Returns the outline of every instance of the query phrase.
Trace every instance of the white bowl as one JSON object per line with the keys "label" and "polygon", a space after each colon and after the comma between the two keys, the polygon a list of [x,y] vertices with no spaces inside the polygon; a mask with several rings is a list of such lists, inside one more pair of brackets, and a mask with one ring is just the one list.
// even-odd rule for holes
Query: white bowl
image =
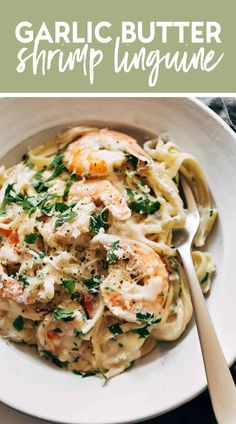
{"label": "white bowl", "polygon": [[[177,143],[184,149],[197,157],[205,170],[215,202],[219,211],[219,220],[208,246],[216,259],[217,265],[217,272],[210,295],[207,300],[209,309],[228,364],[232,363],[236,357],[235,311],[236,307],[236,289],[234,268],[236,237],[235,213],[236,201],[236,138],[232,131],[213,113],[197,101],[185,98],[46,98],[7,99],[0,101],[1,162],[8,165],[18,162],[26,149],[27,145],[42,142],[59,129],[73,123],[81,123],[99,121],[103,126],[112,122],[114,127],[121,128],[132,133],[137,129],[145,134],[152,133],[157,134],[164,131],[172,133]],[[108,424],[132,422],[146,419],[163,413],[182,404],[197,395],[206,385],[206,381],[196,329],[192,322],[181,339],[174,343],[161,343],[158,348],[127,372],[111,380],[107,385],[103,386],[102,381],[95,377],[83,379],[69,372],[57,369],[30,352],[16,345],[0,340],[0,400],[5,403],[19,410],[38,417],[61,423],[73,424],[84,423]]]}

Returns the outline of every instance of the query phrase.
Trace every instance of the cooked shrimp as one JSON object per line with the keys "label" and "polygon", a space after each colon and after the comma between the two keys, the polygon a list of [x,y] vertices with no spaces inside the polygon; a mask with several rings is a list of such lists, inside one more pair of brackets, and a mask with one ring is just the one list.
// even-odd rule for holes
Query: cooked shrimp
{"label": "cooked shrimp", "polygon": [[15,320],[19,315],[14,314],[14,312],[4,311],[0,310],[0,336],[4,338],[6,337],[16,342],[22,342],[22,341],[30,345],[35,344],[35,323],[30,320],[26,319],[24,319],[24,326],[22,330],[18,331],[15,329],[13,324]]}
{"label": "cooked shrimp", "polygon": [[37,331],[37,336],[38,346],[40,350],[47,351],[58,357],[60,361],[65,362],[63,361],[73,362],[80,354],[79,349],[83,340],[90,340],[90,335],[88,333],[97,320],[102,315],[103,307],[99,304],[96,311],[91,319],[87,319],[85,312],[80,304],[70,300],[67,300],[54,310],[53,314],[48,314],[40,324]]}
{"label": "cooked shrimp", "polygon": [[142,168],[150,164],[151,160],[134,138],[122,133],[105,129],[96,129],[86,134],[74,142],[70,144],[65,155],[65,159],[69,170],[76,173],[81,176],[89,176],[93,177],[100,176],[105,176],[112,172],[114,168],[122,165],[127,159],[125,154],[129,153],[138,159],[138,169]]}
{"label": "cooked shrimp", "polygon": [[168,282],[168,274],[164,263],[160,257],[153,249],[146,245],[133,240],[120,238],[112,235],[102,234],[94,237],[93,242],[96,246],[97,243],[103,245],[108,252],[107,260],[112,254],[112,264],[109,264],[108,275],[101,284],[101,291],[105,304],[113,314],[127,321],[140,323],[138,314],[148,314],[148,316],[153,316],[153,322],[159,318],[167,295],[169,285]]}
{"label": "cooked shrimp", "polygon": [[78,311],[78,306],[72,302],[67,306],[66,310],[76,313],[75,319],[68,321],[62,319],[58,320],[55,319],[53,314],[48,314],[40,324],[37,331],[37,338],[39,350],[45,350],[49,352],[58,357],[60,361],[65,362],[63,361],[73,362],[79,355],[78,351],[81,343],[81,338],[79,337],[83,323],[84,318],[81,311]]}
{"label": "cooked shrimp", "polygon": [[30,292],[26,293],[24,289],[23,282],[18,280],[11,276],[9,276],[3,266],[0,263],[0,296],[4,299],[12,300],[20,304],[29,305],[35,303],[36,299],[36,297],[34,293]]}
{"label": "cooked shrimp", "polygon": [[105,207],[109,210],[114,217],[121,221],[128,219],[131,215],[131,211],[127,205],[126,201],[115,187],[107,180],[103,180],[93,179],[94,180],[83,182],[78,182],[73,185],[70,191],[70,197],[75,198],[91,197],[95,204],[103,203]]}
{"label": "cooked shrimp", "polygon": [[18,234],[17,232],[10,229],[6,229],[0,228],[0,236],[1,238],[4,243],[0,248],[0,261],[5,264],[11,264],[15,263],[20,262],[19,250],[18,247],[19,239]]}
{"label": "cooked shrimp", "polygon": [[39,321],[43,319],[43,317],[48,313],[46,304],[41,303],[37,301],[32,305],[33,304],[30,304],[26,305],[22,303],[18,303],[13,300],[5,298],[3,299],[1,295],[0,296],[0,310],[6,312],[11,311],[17,316],[21,315],[24,318],[26,318],[33,321]]}
{"label": "cooked shrimp", "polygon": [[66,222],[57,228],[55,227],[57,216],[45,217],[45,220],[37,223],[37,227],[43,238],[47,243],[51,247],[57,247],[58,244],[65,245],[69,244],[74,245],[83,242],[84,236],[88,233],[89,229],[90,216],[95,212],[96,208],[95,204],[89,200],[88,202],[82,200],[78,202],[75,208],[77,215],[72,222]]}
{"label": "cooked shrimp", "polygon": [[117,220],[122,221],[126,220],[131,216],[131,212],[125,200],[116,188],[108,181],[95,179],[88,181],[82,181],[74,183],[70,191],[69,200],[78,200],[77,205],[72,209],[76,211],[77,215],[72,222],[66,222],[56,229],[55,225],[58,216],[47,217],[44,221],[37,223],[37,228],[50,247],[55,247],[59,244],[71,244],[84,243],[86,236],[89,232],[89,228],[91,216],[96,212],[96,205],[103,204]]}

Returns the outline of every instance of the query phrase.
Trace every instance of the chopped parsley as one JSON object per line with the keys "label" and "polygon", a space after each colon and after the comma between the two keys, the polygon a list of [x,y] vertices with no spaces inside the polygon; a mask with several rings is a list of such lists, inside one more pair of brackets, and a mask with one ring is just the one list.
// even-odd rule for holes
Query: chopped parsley
{"label": "chopped parsley", "polygon": [[22,161],[24,165],[30,169],[33,169],[35,165],[35,164],[28,162],[29,158],[29,155],[28,154],[24,154],[22,157]]}
{"label": "chopped parsley", "polygon": [[28,280],[28,276],[23,274],[19,274],[18,272],[17,277],[17,279],[23,283],[23,287],[24,289],[30,284]]}
{"label": "chopped parsley", "polygon": [[108,221],[109,212],[108,209],[105,209],[101,212],[97,212],[91,215],[89,223],[89,229],[91,232],[95,232],[97,234],[100,230],[103,227],[105,231],[109,226]]}
{"label": "chopped parsley", "polygon": [[22,206],[23,210],[27,212],[31,215],[36,210],[36,206],[31,202],[31,199],[35,199],[33,198],[27,197],[25,194],[21,193],[16,193],[13,187],[13,184],[9,184],[6,189],[5,192],[3,201],[2,206],[0,211],[2,215],[3,214],[5,213],[6,205],[9,203],[17,203],[17,204]]}
{"label": "chopped parsley", "polygon": [[30,249],[29,252],[33,257],[35,263],[42,263],[42,262],[46,255],[45,254],[43,251],[36,251],[32,249]]}
{"label": "chopped parsley", "polygon": [[13,184],[9,184],[6,188],[3,201],[0,210],[0,215],[4,215],[6,207],[8,203],[14,203],[20,205],[24,211],[28,213],[30,217],[36,210],[39,207],[44,214],[48,215],[52,215],[52,208],[54,208],[54,204],[47,201],[52,198],[58,197],[56,194],[52,193],[43,192],[36,196],[28,196],[20,192],[16,193],[13,187]]}
{"label": "chopped parsley", "polygon": [[48,185],[43,182],[42,180],[44,171],[47,168],[43,167],[38,171],[36,172],[30,180],[31,184],[35,189],[38,193],[43,192],[48,190]]}
{"label": "chopped parsley", "polygon": [[118,260],[119,259],[118,252],[119,244],[119,240],[113,242],[107,252],[106,259],[109,264],[115,264]]}
{"label": "chopped parsley", "polygon": [[84,280],[84,284],[89,292],[91,293],[95,293],[99,292],[101,281],[102,283],[102,276],[100,275],[95,275],[94,277],[88,278]]}
{"label": "chopped parsley", "polygon": [[35,164],[28,162],[24,162],[24,165],[30,169],[33,169],[35,165]]}
{"label": "chopped parsley", "polygon": [[50,163],[49,168],[50,169],[54,169],[54,171],[51,176],[47,179],[47,183],[48,182],[61,175],[65,168],[63,161],[63,154],[61,153],[56,153],[56,154],[52,162]]}
{"label": "chopped parsley", "polygon": [[[54,194],[45,192],[36,196],[30,196],[28,197],[21,193],[18,194],[18,199],[16,200],[19,205],[20,203],[23,209],[24,210],[29,213],[30,217],[36,210],[38,206],[41,209],[42,213],[48,214],[49,213],[45,213],[49,210],[48,206],[49,204],[48,200],[51,198],[58,197]],[[52,205],[51,202],[50,205]]]}
{"label": "chopped parsley", "polygon": [[133,366],[135,362],[134,360],[132,361],[131,361],[125,366],[125,370],[127,370]]}
{"label": "chopped parsley", "polygon": [[13,322],[13,326],[15,329],[15,330],[19,332],[23,330],[24,326],[24,318],[23,320],[22,316],[18,316]]}
{"label": "chopped parsley", "polygon": [[159,210],[161,205],[159,201],[155,200],[149,200],[145,194],[143,193],[138,193],[128,188],[126,190],[127,194],[129,197],[130,201],[128,205],[132,212],[136,213],[145,214],[153,214]]}
{"label": "chopped parsley", "polygon": [[54,214],[55,210],[58,211],[62,211],[62,209],[65,210],[69,208],[66,204],[59,202],[53,203],[48,200],[56,197],[60,197],[55,194],[49,193],[44,193],[37,197],[39,198],[37,207],[38,206],[40,207],[41,211],[44,215],[51,216]]}
{"label": "chopped parsley", "polygon": [[178,184],[178,182],[176,177],[173,177],[172,180],[177,186]]}
{"label": "chopped parsley", "polygon": [[152,324],[158,323],[163,319],[161,318],[156,318],[153,313],[145,312],[147,313],[137,313],[136,316],[137,320],[143,323],[145,323],[149,325],[154,325]]}
{"label": "chopped parsley", "polygon": [[200,284],[203,284],[208,280],[209,274],[207,271],[204,276],[200,282]]}
{"label": "chopped parsley", "polygon": [[63,195],[63,200],[65,200],[67,198],[71,187],[76,180],[77,176],[75,173],[73,173],[69,176],[71,177],[66,181],[66,184]]}
{"label": "chopped parsley", "polygon": [[75,291],[76,284],[75,280],[69,279],[62,279],[62,284],[72,295]]}
{"label": "chopped parsley", "polygon": [[63,154],[59,152],[57,152],[49,166],[50,169],[56,168],[61,165],[63,164]]}
{"label": "chopped parsley", "polygon": [[46,256],[44,252],[40,251],[41,252],[35,252],[37,255],[37,259],[38,261],[42,261],[45,257]]}
{"label": "chopped parsley", "polygon": [[209,214],[210,217],[212,217],[213,213],[213,209],[210,209]]}
{"label": "chopped parsley", "polygon": [[125,157],[128,163],[132,166],[133,170],[136,170],[137,168],[138,163],[138,159],[133,155],[129,153],[125,153]]}
{"label": "chopped parsley", "polygon": [[39,232],[35,232],[33,233],[32,233],[25,235],[24,241],[28,244],[34,244],[38,238],[40,234]]}
{"label": "chopped parsley", "polygon": [[132,330],[133,333],[137,333],[139,336],[139,338],[146,338],[150,334],[147,328],[147,326],[139,328],[137,328]]}
{"label": "chopped parsley", "polygon": [[43,351],[44,355],[54,363],[54,365],[55,365],[60,368],[64,368],[63,367],[65,364],[58,359],[57,356],[53,355],[50,351],[44,350]]}
{"label": "chopped parsley", "polygon": [[21,159],[23,163],[27,162],[29,158],[29,157],[28,153],[24,153],[26,154],[23,154]]}
{"label": "chopped parsley", "polygon": [[57,229],[61,226],[66,222],[72,222],[77,215],[77,212],[73,211],[72,208],[75,205],[73,204],[72,206],[64,205],[68,207],[57,217],[55,224],[55,229]]}
{"label": "chopped parsley", "polygon": [[13,185],[8,185],[5,191],[4,199],[2,205],[1,209],[2,213],[5,212],[6,205],[9,203],[15,203],[22,206],[23,210],[29,213],[30,216],[33,212],[35,212],[37,207],[42,204],[50,197],[55,197],[55,195],[53,194],[44,193],[37,196],[27,196],[24,194],[20,192],[21,193],[16,193],[13,187]]}
{"label": "chopped parsley", "polygon": [[51,331],[55,332],[53,333],[62,333],[62,330],[58,327],[57,327]]}
{"label": "chopped parsley", "polygon": [[129,178],[132,178],[133,174],[133,173],[132,171],[124,170],[120,169],[122,168],[115,168],[113,169],[115,173],[118,173],[123,174]]}
{"label": "chopped parsley", "polygon": [[54,206],[55,206],[55,211],[58,212],[62,213],[63,212],[68,211],[66,210],[71,209],[69,208],[71,207],[66,204],[62,202],[56,202]]}
{"label": "chopped parsley", "polygon": [[96,375],[98,374],[98,371],[97,370],[82,372],[77,370],[73,370],[72,372],[77,375],[83,376],[81,377],[84,378]]}
{"label": "chopped parsley", "polygon": [[64,308],[60,306],[59,306],[54,310],[53,315],[55,321],[63,319],[66,322],[70,321],[74,319],[76,314],[75,311],[71,311]]}
{"label": "chopped parsley", "polygon": [[5,190],[3,201],[0,210],[0,215],[3,215],[5,212],[6,207],[8,203],[15,202],[15,198],[16,194],[14,189],[13,188],[13,184],[8,184]]}
{"label": "chopped parsley", "polygon": [[121,328],[119,323],[115,323],[113,324],[108,327],[110,332],[115,335],[119,335],[123,333],[123,330]]}
{"label": "chopped parsley", "polygon": [[56,167],[53,173],[46,181],[48,182],[61,175],[64,169],[65,169],[64,164],[59,165],[57,168]]}
{"label": "chopped parsley", "polygon": [[40,208],[43,215],[52,216],[54,212],[54,205],[55,207],[54,203],[50,202],[44,202],[41,207],[42,208]]}
{"label": "chopped parsley", "polygon": [[80,337],[84,334],[79,330],[74,329],[74,336],[80,338],[82,338]]}

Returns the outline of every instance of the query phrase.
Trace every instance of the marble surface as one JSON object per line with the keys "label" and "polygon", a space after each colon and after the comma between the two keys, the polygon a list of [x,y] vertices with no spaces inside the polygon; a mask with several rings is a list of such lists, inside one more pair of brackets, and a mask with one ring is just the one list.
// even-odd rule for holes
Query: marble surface
{"label": "marble surface", "polygon": [[[208,391],[206,391],[195,399],[169,413],[142,423],[143,424],[197,424],[201,423],[208,424],[215,424],[216,422],[211,405]],[[222,98],[199,98],[202,101],[223,118],[236,133],[236,98]],[[52,424],[49,422],[43,421],[26,415],[13,410],[5,405],[0,404],[0,424]],[[236,364],[230,369],[236,382]]]}

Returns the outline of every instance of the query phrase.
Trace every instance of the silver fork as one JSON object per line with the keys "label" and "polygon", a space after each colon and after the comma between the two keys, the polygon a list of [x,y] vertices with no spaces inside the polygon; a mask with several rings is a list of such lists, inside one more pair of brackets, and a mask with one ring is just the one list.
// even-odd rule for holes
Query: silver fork
{"label": "silver fork", "polygon": [[182,259],[184,268],[188,279],[189,286],[199,338],[208,384],[211,400],[215,415],[219,424],[231,424],[236,423],[236,389],[233,380],[226,362],[210,317],[202,291],[199,283],[197,277],[192,260],[191,253],[192,242],[199,226],[200,218],[197,206],[194,197],[190,188],[184,177],[181,175],[181,182],[187,205],[186,216],[186,224],[184,229],[176,232],[174,239],[178,240],[175,244]]}

